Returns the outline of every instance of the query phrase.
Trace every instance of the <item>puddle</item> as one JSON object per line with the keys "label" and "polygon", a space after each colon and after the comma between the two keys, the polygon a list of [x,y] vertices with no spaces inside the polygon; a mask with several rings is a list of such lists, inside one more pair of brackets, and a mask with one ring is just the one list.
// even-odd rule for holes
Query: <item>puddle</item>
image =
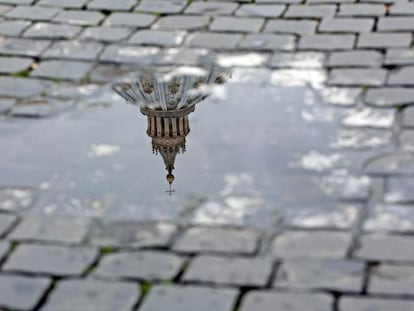
{"label": "puddle", "polygon": [[[150,219],[209,224],[249,225],[268,228],[286,219],[297,219],[313,206],[321,210],[339,201],[358,202],[365,200],[369,196],[370,180],[360,174],[363,162],[381,150],[388,150],[391,144],[390,128],[393,122],[392,112],[371,112],[366,108],[358,109],[355,89],[348,92],[324,89],[307,82],[277,75],[265,70],[212,67],[159,68],[155,71],[143,70],[129,74],[127,78],[110,85],[83,87],[75,101],[65,99],[65,108],[50,114],[43,106],[40,115],[47,118],[21,118],[33,109],[20,107],[20,117],[5,117],[0,122],[0,184],[39,188],[34,212],[63,213],[143,220]],[[70,97],[77,91],[63,88],[49,91]]]}

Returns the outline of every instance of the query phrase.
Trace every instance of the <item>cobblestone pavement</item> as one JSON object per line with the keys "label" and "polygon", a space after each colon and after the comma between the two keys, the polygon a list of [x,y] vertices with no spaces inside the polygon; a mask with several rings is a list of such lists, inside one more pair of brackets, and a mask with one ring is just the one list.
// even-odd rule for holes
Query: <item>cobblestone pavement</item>
{"label": "cobblestone pavement", "polygon": [[[71,94],[74,98],[96,83],[110,82],[118,73],[127,72],[130,64],[156,64],[197,62],[213,50],[219,62],[226,65],[264,67],[276,74],[320,83],[340,97],[342,91],[358,95],[350,102],[338,100],[345,107],[363,106],[360,121],[365,119],[367,112],[381,115],[386,111],[392,111],[392,119],[382,118],[391,132],[392,148],[365,163],[364,173],[371,178],[372,188],[361,197],[353,195],[362,207],[355,217],[348,219],[331,211],[329,223],[323,222],[324,209],[300,219],[294,219],[270,232],[248,227],[213,227],[185,226],[165,222],[137,223],[132,221],[110,222],[84,217],[65,217],[25,214],[35,200],[35,189],[17,185],[0,185],[0,310],[109,311],[137,310],[144,311],[180,310],[251,311],[369,311],[414,311],[414,105],[414,51],[413,46],[414,2],[394,0],[271,0],[208,1],[168,0],[0,0],[0,121],[21,116],[42,117],[64,109],[56,99],[56,94]],[[368,134],[362,141],[375,144]],[[365,125],[371,132],[378,124]]]}

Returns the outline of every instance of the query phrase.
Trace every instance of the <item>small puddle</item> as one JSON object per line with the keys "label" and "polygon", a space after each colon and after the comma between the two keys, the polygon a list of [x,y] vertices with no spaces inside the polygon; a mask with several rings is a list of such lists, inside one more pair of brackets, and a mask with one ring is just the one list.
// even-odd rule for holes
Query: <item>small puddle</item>
{"label": "small puddle", "polygon": [[[0,164],[0,183],[6,185],[21,185],[41,189],[33,211],[38,212],[101,216],[137,220],[168,220],[188,223],[246,225],[269,228],[285,220],[300,221],[300,217],[315,212],[314,222],[324,222],[323,217],[332,211],[331,207],[339,202],[361,202],[369,196],[370,180],[361,174],[361,165],[370,157],[391,147],[391,129],[394,114],[385,110],[380,112],[358,107],[358,95],[354,89],[348,91],[331,89],[262,69],[223,68],[218,66],[202,67],[164,67],[135,71],[109,85],[89,85],[76,90],[71,87],[49,91],[56,97],[69,97],[69,100],[56,99],[59,103],[43,103],[53,106],[52,110],[38,102],[19,107],[14,116],[2,119],[0,123],[0,149],[2,153]],[[45,117],[31,119],[26,116]],[[353,218],[351,210],[347,215]]]}

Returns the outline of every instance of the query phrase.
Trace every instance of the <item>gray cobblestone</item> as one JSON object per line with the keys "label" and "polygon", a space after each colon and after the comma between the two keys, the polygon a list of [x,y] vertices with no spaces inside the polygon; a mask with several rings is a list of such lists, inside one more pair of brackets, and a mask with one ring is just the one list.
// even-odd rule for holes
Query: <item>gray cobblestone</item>
{"label": "gray cobblestone", "polygon": [[394,4],[393,4],[390,9],[390,15],[414,15],[414,3],[410,2],[398,2]]}
{"label": "gray cobblestone", "polygon": [[36,3],[40,6],[60,7],[65,8],[71,8],[80,9],[90,0],[67,0],[63,1],[59,0],[41,0]]}
{"label": "gray cobblestone", "polygon": [[13,215],[5,214],[0,214],[0,237],[1,237],[7,233],[11,228],[17,221],[17,217]]}
{"label": "gray cobblestone", "polygon": [[314,293],[316,294],[286,293],[279,293],[271,291],[250,291],[242,301],[241,311],[267,311],[272,309],[277,310],[303,311],[305,305],[307,311],[330,311],[333,303],[333,298],[326,294]]}
{"label": "gray cobblestone", "polygon": [[58,39],[73,39],[81,32],[82,28],[78,26],[68,25],[64,25],[48,23],[37,23],[28,28],[25,32],[23,36],[29,38],[35,38]]}
{"label": "gray cobblestone", "polygon": [[58,14],[59,10],[54,8],[50,8],[34,6],[18,6],[13,9],[5,14],[3,15],[8,18],[23,19],[27,19],[35,21],[46,21],[51,19]]}
{"label": "gray cobblestone", "polygon": [[140,47],[117,45],[108,45],[101,54],[99,59],[105,62],[128,63],[135,63],[141,64],[146,63],[148,64],[153,63],[155,56],[159,53],[159,49],[154,47]]}
{"label": "gray cobblestone", "polygon": [[159,29],[182,30],[193,30],[200,29],[205,27],[209,24],[210,18],[205,16],[202,17],[198,16],[167,16],[159,19],[157,23],[152,27],[155,29]]}
{"label": "gray cobblestone", "polygon": [[283,233],[275,238],[272,244],[272,252],[275,257],[288,259],[295,258],[328,258],[339,259],[344,257],[350,246],[351,238],[349,234],[345,233],[321,231],[319,232],[293,231],[288,231]]}
{"label": "gray cobblestone", "polygon": [[40,95],[44,90],[46,86],[45,84],[39,81],[21,78],[7,77],[0,77],[0,95],[7,97],[23,98],[30,97]]}
{"label": "gray cobblestone", "polygon": [[278,270],[274,286],[279,287],[287,288],[323,290],[333,290],[343,292],[351,292],[358,293],[362,290],[363,280],[364,264],[355,261],[335,260],[291,260],[284,262]]}
{"label": "gray cobblestone", "polygon": [[[9,112],[11,108],[15,105],[16,101],[15,99],[6,99],[0,98],[0,114],[3,114]],[[2,205],[4,204],[1,199],[1,196],[0,199],[0,210],[2,210]]]}
{"label": "gray cobblestone", "polygon": [[370,275],[370,281],[368,291],[372,294],[381,294],[410,295],[414,295],[414,266],[406,266],[408,265],[400,266],[386,264],[385,264],[372,268]]}
{"label": "gray cobblestone", "polygon": [[386,12],[386,9],[384,5],[380,4],[379,4],[357,3],[359,4],[342,4],[339,9],[338,16],[384,16]]}
{"label": "gray cobblestone", "polygon": [[92,64],[84,62],[72,61],[62,61],[48,60],[40,63],[39,67],[32,72],[30,76],[36,77],[56,79],[73,80],[77,81],[82,79],[92,68]]}
{"label": "gray cobblestone", "polygon": [[172,237],[175,233],[177,229],[175,225],[163,223],[146,223],[124,222],[114,222],[112,223],[104,224],[100,226],[94,226],[90,236],[90,243],[93,245],[103,246],[132,248],[147,247],[164,247],[168,246]]}
{"label": "gray cobblestone", "polygon": [[324,18],[321,22],[318,28],[320,32],[341,33],[358,33],[369,32],[373,29],[374,23],[374,19],[360,18],[356,19],[350,18]]}
{"label": "gray cobblestone", "polygon": [[264,17],[273,18],[280,17],[286,9],[285,5],[274,4],[262,5],[248,4],[244,4],[237,10],[236,15],[239,16],[248,17],[246,16],[253,17]]}
{"label": "gray cobblestone", "polygon": [[345,86],[358,85],[381,86],[386,82],[387,71],[383,69],[333,69],[330,74],[328,81],[328,84],[333,85],[341,85]]}
{"label": "gray cobblestone", "polygon": [[414,178],[398,178],[394,177],[388,179],[388,186],[384,196],[386,202],[391,203],[414,203]]}
{"label": "gray cobblestone", "polygon": [[181,238],[178,239],[174,246],[175,250],[183,252],[209,252],[228,253],[251,254],[255,252],[258,245],[258,242],[260,235],[257,231],[224,229],[218,228],[203,228],[191,228],[186,231]]}
{"label": "gray cobblestone", "polygon": [[13,38],[6,38],[0,42],[0,54],[8,55],[35,56],[33,57],[40,56],[46,48],[50,45],[50,41],[44,40],[32,40]]}
{"label": "gray cobblestone", "polygon": [[414,31],[414,17],[382,17],[384,18],[379,18],[377,25],[377,30],[380,31]]}
{"label": "gray cobblestone", "polygon": [[176,0],[172,1],[166,0],[142,0],[136,8],[137,11],[145,12],[150,13],[173,14],[181,13],[186,6],[188,2],[187,0]]}
{"label": "gray cobblestone", "polygon": [[299,44],[299,49],[316,50],[330,51],[337,50],[343,50],[352,49],[354,45],[355,41],[355,35],[342,35],[320,34],[310,35],[301,37]]}
{"label": "gray cobblestone", "polygon": [[156,20],[156,16],[149,14],[126,13],[122,12],[117,12],[112,14],[105,20],[104,24],[108,26],[133,27],[148,27]]}
{"label": "gray cobblestone", "polygon": [[65,23],[74,25],[85,26],[92,26],[97,25],[103,20],[105,16],[100,12],[96,12],[76,10],[67,10],[69,11],[64,11],[57,15],[53,20],[57,22]]}
{"label": "gray cobblestone", "polygon": [[[413,151],[414,149],[414,130],[410,129],[409,130],[407,129],[408,130],[403,130],[400,135],[400,140],[401,146],[404,150],[408,150]],[[405,121],[404,119],[408,117],[406,116],[403,117],[403,122]],[[411,118],[411,122],[412,125],[412,120],[414,120],[414,118]],[[410,123],[406,123],[409,124],[410,124]]]}
{"label": "gray cobblestone", "polygon": [[336,11],[336,5],[313,5],[312,6],[306,5],[293,5],[289,6],[284,16],[291,18],[321,18],[334,16]]}
{"label": "gray cobblestone", "polygon": [[19,36],[25,29],[31,25],[31,23],[27,21],[23,21],[7,20],[1,21],[0,19],[0,35],[9,36]]}
{"label": "gray cobblestone", "polygon": [[242,48],[257,50],[272,50],[289,51],[293,51],[295,47],[295,37],[292,35],[267,34],[249,34],[239,43],[239,47]]}
{"label": "gray cobblestone", "polygon": [[149,45],[156,46],[173,47],[178,46],[182,44],[187,33],[180,31],[168,31],[146,30],[141,30],[134,34],[128,42],[132,44]]}
{"label": "gray cobblestone", "polygon": [[74,102],[70,101],[51,100],[40,98],[36,99],[29,99],[20,101],[19,103],[12,108],[9,114],[14,117],[31,118],[42,118],[54,116],[71,108]]}
{"label": "gray cobblestone", "polygon": [[370,89],[366,92],[365,100],[368,104],[378,106],[387,107],[391,107],[405,104],[409,104],[413,102],[414,90],[407,88],[401,88],[397,87],[393,88],[387,87],[386,88]]}
{"label": "gray cobblestone", "polygon": [[193,260],[183,277],[184,281],[202,282],[227,285],[250,286],[257,286],[264,287],[268,283],[272,270],[272,265],[271,261],[261,258],[257,259],[243,258],[231,258],[212,256],[199,256]]}
{"label": "gray cobblestone", "polygon": [[21,276],[9,275],[0,275],[0,307],[23,310],[33,310],[45,293],[51,282],[46,278],[42,278],[38,277],[34,278]]}
{"label": "gray cobblestone", "polygon": [[52,311],[56,310],[63,311],[81,310],[96,311],[130,311],[136,303],[140,297],[138,287],[134,284],[123,282],[103,282],[96,280],[90,280],[66,280],[59,282],[56,288],[50,297],[42,310],[47,311]]}
{"label": "gray cobblestone", "polygon": [[390,85],[414,85],[414,66],[410,66],[412,67],[405,67],[391,71],[389,76],[388,83]]}
{"label": "gray cobblestone", "polygon": [[406,126],[414,127],[414,107],[409,107],[405,109],[403,113],[403,125]]}
{"label": "gray cobblestone", "polygon": [[414,65],[414,50],[412,49],[388,49],[386,53],[385,64],[390,65]]}
{"label": "gray cobblestone", "polygon": [[9,11],[13,8],[13,6],[5,5],[0,4],[0,15],[1,15]]}
{"label": "gray cobblestone", "polygon": [[412,207],[407,205],[389,204],[373,204],[369,206],[368,215],[363,227],[365,231],[370,232],[386,232],[409,233],[414,232],[414,211]]}
{"label": "gray cobblestone", "polygon": [[235,302],[237,291],[230,289],[217,289],[208,287],[182,286],[177,286],[157,285],[152,288],[150,293],[143,303],[140,311],[156,311],[160,310],[179,311],[192,311],[196,309],[199,311],[209,311],[213,310],[218,311],[230,311]]}
{"label": "gray cobblestone", "polygon": [[33,63],[33,59],[28,58],[16,57],[1,57],[0,55],[0,73],[8,73],[8,74],[20,72],[25,70],[29,68],[29,66]]}
{"label": "gray cobblestone", "polygon": [[55,276],[79,276],[85,272],[89,266],[93,263],[99,253],[94,249],[82,247],[68,247],[41,245],[27,244],[25,245],[19,245],[17,249],[11,255],[3,266],[3,271],[10,271],[30,273],[54,275]]}
{"label": "gray cobblestone", "polygon": [[121,41],[126,39],[132,34],[133,30],[129,28],[123,27],[110,27],[104,26],[106,27],[89,27],[84,30],[80,37],[81,40],[91,40],[96,41],[107,42],[112,43]]}
{"label": "gray cobblestone", "polygon": [[238,3],[224,2],[192,2],[186,9],[184,13],[187,14],[211,15],[213,16],[222,15],[231,15],[238,7]]}
{"label": "gray cobblestone", "polygon": [[410,310],[414,308],[414,302],[410,301],[398,300],[389,299],[369,298],[361,298],[347,297],[340,299],[339,305],[342,311],[355,311],[378,310],[382,310],[405,311]]}
{"label": "gray cobblestone", "polygon": [[313,20],[285,20],[279,19],[281,20],[271,20],[266,23],[264,30],[264,32],[285,33],[302,35],[311,34],[315,33],[317,22]]}
{"label": "gray cobblestone", "polygon": [[55,43],[43,53],[42,57],[47,58],[67,59],[80,60],[94,60],[103,49],[103,45],[98,43],[88,42],[57,42]]}
{"label": "gray cobblestone", "polygon": [[391,152],[382,154],[372,158],[367,161],[365,166],[365,170],[368,174],[375,175],[414,175],[414,156],[412,153],[404,152]]}
{"label": "gray cobblestone", "polygon": [[213,21],[209,28],[214,31],[242,32],[256,32],[260,31],[264,23],[264,19],[256,18],[229,17],[216,17]]}
{"label": "gray cobblestone", "polygon": [[412,34],[406,33],[370,33],[368,34],[360,34],[357,45],[358,48],[384,48],[403,47],[407,47],[411,45],[412,38]]}
{"label": "gray cobblestone", "polygon": [[411,237],[392,235],[364,235],[361,240],[361,245],[354,255],[357,257],[365,260],[380,261],[413,261],[414,255],[414,242]]}
{"label": "gray cobblestone", "polygon": [[383,54],[377,51],[363,50],[357,51],[351,51],[337,52],[331,53],[327,62],[327,65],[333,67],[380,67],[383,62]]}
{"label": "gray cobblestone", "polygon": [[212,33],[211,33],[203,32],[205,33],[194,33],[189,35],[185,44],[191,47],[198,47],[216,49],[231,49],[236,47],[238,43],[242,38],[241,34]]}
{"label": "gray cobblestone", "polygon": [[8,242],[4,241],[0,241],[0,263],[9,251],[10,248],[10,244]]}
{"label": "gray cobblestone", "polygon": [[274,53],[270,61],[270,66],[274,68],[322,68],[326,61],[326,56],[324,53],[316,52],[299,52],[295,53]]}
{"label": "gray cobblestone", "polygon": [[27,216],[12,233],[10,237],[12,239],[20,241],[31,241],[54,242],[77,244],[79,244],[83,242],[89,229],[90,220],[86,218],[58,217],[57,216]]}
{"label": "gray cobblestone", "polygon": [[118,11],[116,10],[123,11],[128,11],[132,9],[137,3],[135,0],[119,0],[115,1],[107,0],[92,0],[87,4],[87,8],[90,9],[95,10],[99,10]]}
{"label": "gray cobblestone", "polygon": [[388,129],[392,127],[395,121],[395,109],[382,109],[367,107],[358,107],[352,110],[348,110],[342,122],[344,126],[359,128],[379,128]]}
{"label": "gray cobblestone", "polygon": [[170,253],[155,251],[143,251],[139,252],[126,252],[106,255],[101,261],[97,269],[94,274],[101,277],[138,279],[150,281],[159,280],[171,280],[177,275],[184,262],[182,258]]}
{"label": "gray cobblestone", "polygon": [[18,5],[18,4],[21,5],[28,5],[32,4],[35,0],[1,0],[1,3],[7,4]]}

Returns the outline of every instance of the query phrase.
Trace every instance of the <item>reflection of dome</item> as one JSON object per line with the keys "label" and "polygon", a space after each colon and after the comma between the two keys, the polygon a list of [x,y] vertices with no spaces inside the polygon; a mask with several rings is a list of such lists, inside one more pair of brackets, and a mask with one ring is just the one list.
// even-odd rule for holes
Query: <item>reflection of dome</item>
{"label": "reflection of dome", "polygon": [[[214,67],[210,70],[196,68],[186,68],[193,70],[171,72],[159,71],[148,73],[148,72],[137,74],[134,78],[127,82],[114,85],[113,89],[121,96],[126,99],[128,103],[140,106],[141,113],[147,116],[147,120],[148,124],[147,133],[152,139],[152,149],[155,154],[161,154],[168,172],[167,181],[171,185],[175,179],[173,174],[175,159],[177,154],[185,152],[186,144],[186,137],[190,131],[188,115],[195,110],[195,105],[205,99],[208,95],[202,87],[207,85],[207,91],[209,86],[215,84],[222,84],[226,82],[230,75],[230,71],[218,67]],[[169,194],[173,192],[170,187]]]}

